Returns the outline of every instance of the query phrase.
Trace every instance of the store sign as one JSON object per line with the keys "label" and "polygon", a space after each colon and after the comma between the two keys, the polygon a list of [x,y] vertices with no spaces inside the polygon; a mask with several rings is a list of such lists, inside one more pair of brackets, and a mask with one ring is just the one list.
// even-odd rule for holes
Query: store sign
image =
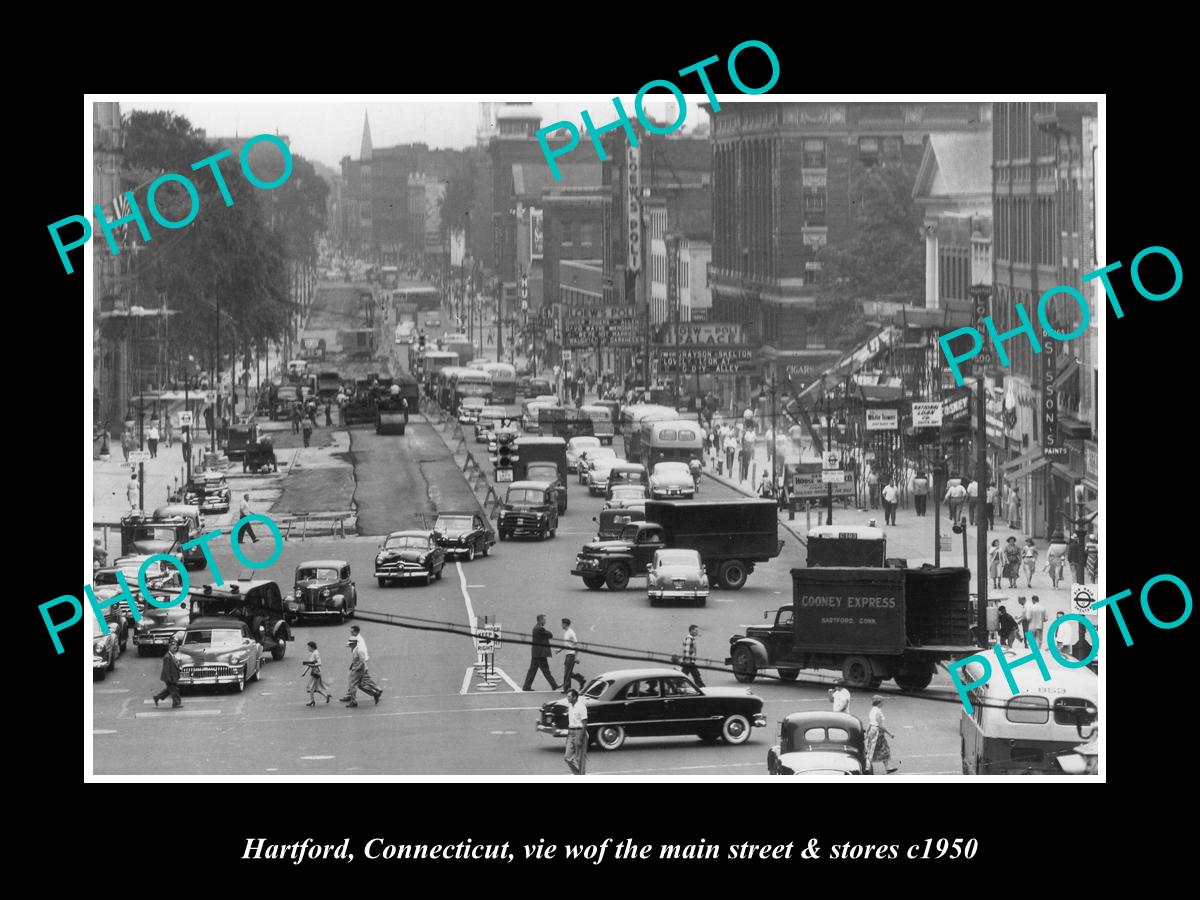
{"label": "store sign", "polygon": [[1044,456],[1054,458],[1069,456],[1069,450],[1062,442],[1058,429],[1058,405],[1057,394],[1054,385],[1058,370],[1057,361],[1058,354],[1061,350],[1061,345],[1053,341],[1046,341],[1043,348],[1041,407],[1042,447]]}
{"label": "store sign", "polygon": [[971,393],[969,389],[948,393],[942,404],[942,415],[944,423],[952,423],[968,419],[970,414]]}
{"label": "store sign", "polygon": [[657,352],[660,371],[684,374],[725,374],[756,371],[755,351],[751,348],[727,349],[665,349]]}
{"label": "store sign", "polygon": [[1098,449],[1096,444],[1092,442],[1085,442],[1085,470],[1086,474],[1094,479],[1098,477]]}
{"label": "store sign", "polygon": [[593,348],[598,344],[622,348],[639,347],[643,344],[640,319],[629,305],[609,306],[567,307],[563,309],[562,338],[560,342],[564,347],[583,348]]}
{"label": "store sign", "polygon": [[628,188],[626,201],[628,242],[627,255],[627,270],[631,272],[641,271],[642,251],[642,188],[640,170],[640,147],[629,141],[626,148],[626,167]]}
{"label": "store sign", "polygon": [[865,409],[866,431],[893,431],[899,429],[899,414],[897,409]]}
{"label": "store sign", "polygon": [[793,473],[792,496],[799,498],[824,498],[828,496],[830,488],[834,497],[854,496],[853,474],[839,470],[831,474],[841,475],[841,480],[833,481],[824,480],[826,473],[819,470]]}
{"label": "store sign", "polygon": [[679,299],[679,257],[680,241],[677,237],[666,240],[667,260],[667,306],[672,318],[678,320]]}
{"label": "store sign", "polygon": [[538,260],[543,258],[544,245],[543,240],[543,212],[541,208],[529,207],[530,260]]}
{"label": "store sign", "polygon": [[682,323],[665,328],[663,336],[665,345],[674,346],[697,346],[740,345],[744,344],[744,334],[740,325],[729,323],[707,323],[699,324],[694,323]]}
{"label": "store sign", "polygon": [[938,427],[942,426],[943,414],[942,402],[912,402],[912,424],[913,428]]}

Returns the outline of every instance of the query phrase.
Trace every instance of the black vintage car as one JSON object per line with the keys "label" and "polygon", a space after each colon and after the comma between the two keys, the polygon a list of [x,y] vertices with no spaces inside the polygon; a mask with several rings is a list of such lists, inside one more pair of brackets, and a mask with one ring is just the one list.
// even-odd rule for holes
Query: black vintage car
{"label": "black vintage car", "polygon": [[294,604],[285,605],[278,586],[274,581],[243,579],[226,583],[219,587],[211,583],[190,591],[189,617],[193,621],[201,617],[225,616],[238,619],[249,626],[249,632],[277,661],[284,658],[287,642],[294,639],[291,624],[299,619],[298,610]]}
{"label": "black vintage car", "polygon": [[247,445],[242,458],[243,472],[256,472],[263,471],[278,472],[278,465],[272,441],[268,436],[261,436],[255,443]]}
{"label": "black vintage car", "polygon": [[[723,739],[727,744],[738,745],[748,741],[752,727],[766,726],[762,699],[743,688],[697,687],[693,681],[678,670],[667,668],[646,668],[607,672],[591,680],[581,693],[587,707],[589,738],[605,750],[617,750],[628,737],[682,735],[695,735],[708,744]],[[536,725],[538,731],[558,737],[567,736],[567,700],[562,699],[543,704]]]}
{"label": "black vintage car", "polygon": [[381,546],[375,561],[375,574],[381,588],[393,581],[410,578],[421,578],[427,586],[435,579],[441,579],[445,563],[445,552],[434,540],[432,532],[410,530],[390,533]]}
{"label": "black vintage car", "polygon": [[788,775],[814,777],[823,777],[827,775],[858,775],[869,774],[865,753],[864,724],[852,714],[825,710],[790,714],[781,720],[777,743],[769,750],[767,760],[768,772],[773,775]]}
{"label": "black vintage car", "polygon": [[433,527],[433,537],[437,544],[444,550],[447,558],[463,556],[469,561],[473,561],[477,555],[488,556],[490,549],[496,541],[496,536],[486,518],[479,512],[444,511],[439,513]]}
{"label": "black vintage car", "polygon": [[356,584],[351,580],[350,564],[343,560],[315,560],[301,563],[296,569],[294,590],[285,600],[285,608],[292,608],[298,617],[331,617],[343,622],[354,615],[357,604]]}
{"label": "black vintage car", "polygon": [[228,513],[230,509],[230,489],[223,474],[217,472],[194,473],[185,488],[183,500],[185,504],[197,506],[202,514],[217,513]]}

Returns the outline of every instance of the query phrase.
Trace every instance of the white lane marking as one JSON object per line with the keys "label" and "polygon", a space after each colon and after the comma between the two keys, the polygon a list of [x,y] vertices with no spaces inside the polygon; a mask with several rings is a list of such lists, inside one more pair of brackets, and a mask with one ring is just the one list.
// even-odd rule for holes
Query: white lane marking
{"label": "white lane marking", "polygon": [[461,562],[455,563],[460,580],[460,585],[468,617],[468,624],[471,629],[473,636],[476,629],[476,619],[468,589],[468,586],[463,568]]}
{"label": "white lane marking", "polygon": [[95,735],[99,735],[114,734],[118,732],[116,730],[102,729],[93,729],[92,734]]}
{"label": "white lane marking", "polygon": [[[479,707],[460,709],[428,710],[393,712],[386,713],[373,711],[373,718],[430,715],[440,715],[469,712],[524,711],[540,711],[541,706],[522,706],[518,707]],[[344,718],[348,719],[357,718],[362,718],[362,714],[348,713],[344,715],[312,717],[308,716],[264,719],[257,719],[256,722],[264,723],[269,722],[273,723],[298,722],[329,722]]]}
{"label": "white lane marking", "polygon": [[264,771],[269,772],[276,772],[280,770],[276,767],[272,768],[268,768]]}
{"label": "white lane marking", "polygon": [[514,735],[518,732],[509,730],[510,731],[491,731],[490,734],[493,735]]}
{"label": "white lane marking", "polygon": [[460,691],[460,695],[468,693],[470,686],[473,673],[475,667],[474,666],[466,668],[464,675]]}
{"label": "white lane marking", "polygon": [[520,688],[512,678],[502,669],[497,667],[493,670],[502,677],[507,684],[511,687],[514,692],[522,692]]}
{"label": "white lane marking", "polygon": [[747,763],[735,763],[670,767],[622,770],[593,773],[599,775],[632,774],[677,771],[741,767],[764,767],[763,762],[749,762]]}
{"label": "white lane marking", "polygon": [[484,584],[470,584],[466,587],[473,588],[483,588],[487,586]]}
{"label": "white lane marking", "polygon": [[301,760],[330,760],[336,757],[332,755],[308,755],[300,757]]}
{"label": "white lane marking", "polygon": [[187,717],[210,716],[220,715],[222,711],[218,709],[206,709],[196,710],[185,709],[181,710],[170,710],[151,712],[136,712],[134,718],[169,717]]}
{"label": "white lane marking", "polygon": [[98,688],[100,689],[93,688],[93,694],[112,694],[129,693],[131,689],[107,688]]}
{"label": "white lane marking", "polygon": [[[202,697],[198,696],[189,698],[189,702],[194,703],[226,703],[231,698],[217,697]],[[153,705],[154,701],[151,697],[142,701],[144,705]]]}

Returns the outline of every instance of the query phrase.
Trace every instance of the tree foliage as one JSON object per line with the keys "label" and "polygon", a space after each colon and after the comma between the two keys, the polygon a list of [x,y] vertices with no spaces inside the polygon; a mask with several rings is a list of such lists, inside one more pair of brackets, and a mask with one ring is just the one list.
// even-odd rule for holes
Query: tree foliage
{"label": "tree foliage", "polygon": [[916,175],[910,167],[899,164],[866,167],[857,164],[851,178],[852,232],[849,240],[836,247],[827,248],[821,255],[824,282],[819,291],[827,336],[840,346],[862,340],[869,330],[862,312],[863,301],[886,301],[913,304],[919,302],[924,290],[924,248],[921,230],[921,213],[911,197]]}

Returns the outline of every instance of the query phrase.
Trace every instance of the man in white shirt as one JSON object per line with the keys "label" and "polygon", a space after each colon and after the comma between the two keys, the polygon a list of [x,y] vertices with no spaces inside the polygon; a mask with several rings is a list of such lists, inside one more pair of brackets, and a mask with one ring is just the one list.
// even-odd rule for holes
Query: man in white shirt
{"label": "man in white shirt", "polygon": [[898,506],[899,494],[898,489],[894,483],[890,481],[882,488],[882,498],[884,507],[885,519],[885,525],[896,525],[896,510]]}
{"label": "man in white shirt", "polygon": [[562,678],[563,692],[568,691],[572,679],[577,680],[581,688],[586,684],[584,677],[574,672],[578,642],[576,634],[571,626],[571,621],[568,617],[561,620],[563,631],[562,640],[566,646],[558,648],[555,652],[556,655],[565,651],[563,679]]}
{"label": "man in white shirt", "polygon": [[829,690],[828,692],[832,705],[832,711],[845,713],[849,711],[849,706],[851,699],[851,695],[844,683],[839,681],[835,688]]}
{"label": "man in white shirt", "polygon": [[572,774],[581,776],[586,774],[586,757],[588,740],[587,727],[588,714],[585,701],[581,698],[578,691],[573,688],[568,691],[568,705],[567,709],[568,729],[564,759]]}
{"label": "man in white shirt", "polygon": [[365,639],[361,634],[359,626],[353,625],[350,630],[350,636],[357,640],[359,651],[363,658],[364,662],[369,661],[369,656]]}
{"label": "man in white shirt", "polygon": [[967,495],[967,500],[969,524],[974,525],[978,498],[979,486],[977,480],[971,480],[966,489]]}

